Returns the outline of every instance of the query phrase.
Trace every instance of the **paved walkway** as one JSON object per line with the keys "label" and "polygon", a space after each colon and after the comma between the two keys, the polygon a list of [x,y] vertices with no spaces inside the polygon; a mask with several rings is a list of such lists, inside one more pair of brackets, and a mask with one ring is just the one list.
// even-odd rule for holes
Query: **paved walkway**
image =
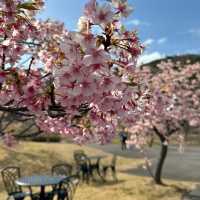
{"label": "paved walkway", "polygon": [[[178,151],[178,147],[174,146],[170,146],[167,159],[166,159],[163,171],[163,178],[180,181],[186,181],[199,182],[200,184],[200,147],[191,147],[185,146],[185,150],[182,154]],[[112,144],[108,144],[110,145],[99,146],[101,145],[91,145],[91,146],[102,150],[103,151],[110,153],[116,154],[123,157],[131,158],[135,159],[142,158],[142,156],[138,150],[134,148],[130,150],[124,151],[121,150],[120,145]],[[142,176],[149,176],[148,170],[144,170],[142,166],[137,167],[139,168],[134,168],[130,166],[131,167],[127,169],[120,172]],[[155,164],[156,166],[157,159],[159,156],[159,147],[154,147],[149,149],[148,156],[152,161],[152,169],[155,169]]]}

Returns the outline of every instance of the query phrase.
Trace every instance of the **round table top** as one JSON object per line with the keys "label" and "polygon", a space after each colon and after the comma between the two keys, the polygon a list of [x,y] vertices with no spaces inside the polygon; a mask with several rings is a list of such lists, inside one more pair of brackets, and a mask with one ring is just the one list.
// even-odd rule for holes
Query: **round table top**
{"label": "round table top", "polygon": [[89,159],[102,159],[107,157],[108,156],[101,155],[99,156],[88,156]]}
{"label": "round table top", "polygon": [[56,185],[60,183],[65,177],[61,176],[56,176],[40,175],[35,175],[31,176],[27,176],[20,178],[17,180],[16,179],[16,184],[22,186],[45,186]]}

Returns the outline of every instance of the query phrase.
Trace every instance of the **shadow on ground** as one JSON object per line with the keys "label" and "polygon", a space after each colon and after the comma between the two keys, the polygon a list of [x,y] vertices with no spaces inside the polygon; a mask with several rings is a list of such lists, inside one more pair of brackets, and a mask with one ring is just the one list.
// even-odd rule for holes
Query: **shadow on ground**
{"label": "shadow on ground", "polygon": [[126,182],[126,180],[122,180],[114,181],[108,180],[110,181],[101,182],[103,181],[97,181],[92,183],[93,186],[98,187],[102,187],[116,185],[121,184],[125,182]]}

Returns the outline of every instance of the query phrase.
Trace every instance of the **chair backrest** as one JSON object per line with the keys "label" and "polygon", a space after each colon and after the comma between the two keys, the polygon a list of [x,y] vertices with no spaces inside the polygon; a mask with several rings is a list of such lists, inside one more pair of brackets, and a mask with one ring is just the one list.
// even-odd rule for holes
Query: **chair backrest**
{"label": "chair backrest", "polygon": [[6,190],[9,195],[11,195],[15,193],[22,192],[22,191],[21,187],[16,184],[15,181],[19,178],[20,178],[21,174],[20,176],[20,168],[16,167],[12,166],[14,167],[8,167],[4,168],[1,172],[3,182]]}
{"label": "chair backrest", "polygon": [[84,150],[78,149],[80,150],[75,150],[73,154],[74,156],[74,160],[75,158],[75,157],[79,155],[84,155],[82,154],[86,155],[85,154]]}
{"label": "chair backrest", "polygon": [[112,167],[113,166],[116,166],[117,156],[115,155],[113,155],[111,162]]}
{"label": "chair backrest", "polygon": [[80,171],[84,172],[87,172],[88,174],[90,166],[91,165],[90,160],[85,153],[80,151],[81,152],[74,152],[74,157],[76,164],[77,169],[76,169],[79,174]]}
{"label": "chair backrest", "polygon": [[83,150],[77,150],[75,151],[74,152],[74,159],[76,163],[77,164],[83,161],[85,157],[87,157]]}
{"label": "chair backrest", "polygon": [[[72,176],[70,176],[64,179],[61,184],[59,188],[59,190],[62,190],[62,194],[61,198],[59,198],[59,196],[58,195],[58,200],[61,199],[64,200],[72,200],[74,196],[76,189],[79,183],[79,179],[78,176],[74,175]],[[64,190],[64,193],[63,192]],[[64,194],[64,197],[63,195]]]}
{"label": "chair backrest", "polygon": [[58,175],[64,176],[68,176],[72,175],[72,167],[73,169],[72,165],[71,165],[67,163],[62,163],[64,164],[58,164],[53,166],[51,172],[52,170],[52,175],[55,175],[60,176]]}

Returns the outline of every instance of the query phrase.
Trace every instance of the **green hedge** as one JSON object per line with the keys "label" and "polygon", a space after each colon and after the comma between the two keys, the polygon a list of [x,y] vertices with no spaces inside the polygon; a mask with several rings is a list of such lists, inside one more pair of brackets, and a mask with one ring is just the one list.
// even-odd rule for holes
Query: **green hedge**
{"label": "green hedge", "polygon": [[41,135],[30,139],[31,141],[38,142],[60,142],[61,141],[61,137],[58,135]]}

